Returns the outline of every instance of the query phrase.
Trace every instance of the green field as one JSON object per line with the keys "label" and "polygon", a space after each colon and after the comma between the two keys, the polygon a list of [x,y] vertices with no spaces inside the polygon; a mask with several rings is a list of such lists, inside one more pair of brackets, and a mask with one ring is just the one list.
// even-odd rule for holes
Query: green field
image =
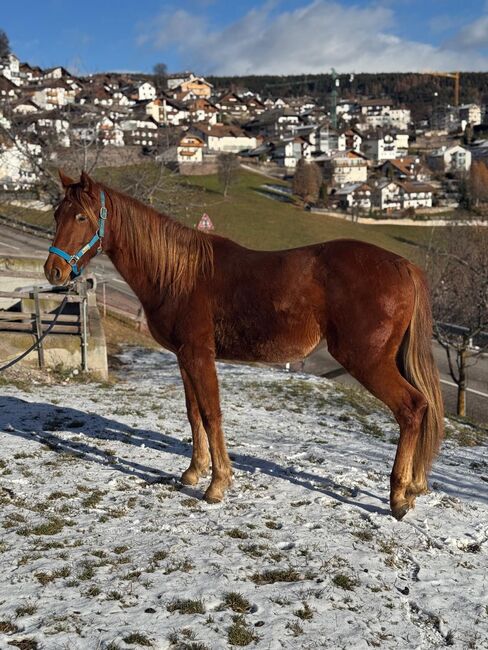
{"label": "green field", "polygon": [[[280,180],[269,180],[261,175],[242,170],[236,183],[231,187],[228,197],[224,197],[216,175],[204,176],[180,176],[168,173],[164,178],[163,188],[156,197],[155,205],[161,203],[168,206],[167,212],[190,227],[194,227],[204,212],[208,213],[214,223],[217,233],[233,239],[246,246],[264,250],[288,248],[339,238],[354,238],[373,243],[415,260],[421,259],[421,249],[417,244],[428,244],[433,230],[427,227],[389,225],[367,226],[320,214],[309,213],[294,205],[270,199],[258,191],[267,182],[280,185]],[[152,173],[151,167],[146,165],[115,168],[105,168],[97,170],[95,177],[119,189],[130,187],[130,179],[147,170]],[[0,204],[0,214],[32,223],[48,227],[52,224],[52,213],[26,209]]]}

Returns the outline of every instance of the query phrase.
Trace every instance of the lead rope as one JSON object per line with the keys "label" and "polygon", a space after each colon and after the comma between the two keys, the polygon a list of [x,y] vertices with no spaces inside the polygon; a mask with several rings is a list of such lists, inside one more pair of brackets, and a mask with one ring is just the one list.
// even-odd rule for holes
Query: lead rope
{"label": "lead rope", "polygon": [[20,355],[14,359],[4,365],[0,366],[0,373],[11,367],[26,357],[29,353],[38,348],[40,344],[53,328],[64,309],[68,300],[68,296],[65,296],[52,322],[46,330],[32,346]]}

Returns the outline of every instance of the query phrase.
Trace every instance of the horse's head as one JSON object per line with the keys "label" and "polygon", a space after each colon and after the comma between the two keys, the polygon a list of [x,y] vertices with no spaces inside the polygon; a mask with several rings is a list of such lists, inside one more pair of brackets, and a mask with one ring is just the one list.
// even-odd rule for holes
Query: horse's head
{"label": "horse's head", "polygon": [[80,181],[76,181],[68,177],[60,169],[59,174],[65,192],[65,196],[55,211],[54,217],[56,224],[56,229],[54,241],[44,267],[46,278],[54,285],[62,285],[67,283],[73,275],[78,275],[100,248],[101,242],[104,233],[102,224],[106,215],[105,207],[101,203],[104,199],[104,194],[93,180],[85,172],[81,173]]}

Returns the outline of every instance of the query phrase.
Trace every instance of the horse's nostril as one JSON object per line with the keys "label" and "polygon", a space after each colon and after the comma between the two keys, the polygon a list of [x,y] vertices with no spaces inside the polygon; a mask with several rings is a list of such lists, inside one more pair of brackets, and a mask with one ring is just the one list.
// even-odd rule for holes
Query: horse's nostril
{"label": "horse's nostril", "polygon": [[57,281],[60,280],[62,274],[61,271],[58,267],[54,267],[53,269],[52,276],[53,274],[53,279]]}

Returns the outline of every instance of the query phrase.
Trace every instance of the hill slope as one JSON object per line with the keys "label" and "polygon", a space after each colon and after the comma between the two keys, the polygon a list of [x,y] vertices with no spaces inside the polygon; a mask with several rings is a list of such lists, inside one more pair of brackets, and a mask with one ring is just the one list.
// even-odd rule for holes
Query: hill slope
{"label": "hill slope", "polygon": [[[418,500],[417,508],[399,523],[388,514],[388,476],[395,452],[396,424],[377,402],[360,393],[340,390],[325,380],[273,370],[220,364],[223,408],[227,437],[234,464],[235,482],[224,504],[210,506],[200,500],[206,481],[198,488],[182,488],[176,479],[187,466],[190,449],[182,386],[173,356],[134,349],[122,354],[121,382],[113,387],[94,384],[3,386],[0,401],[0,488],[2,533],[0,547],[0,629],[6,642],[33,641],[28,647],[84,649],[144,647],[212,650],[246,644],[258,648],[382,648],[487,647],[488,466],[485,445],[461,446],[453,440],[446,441],[433,474],[434,492]],[[451,429],[473,443],[469,430]]]}

